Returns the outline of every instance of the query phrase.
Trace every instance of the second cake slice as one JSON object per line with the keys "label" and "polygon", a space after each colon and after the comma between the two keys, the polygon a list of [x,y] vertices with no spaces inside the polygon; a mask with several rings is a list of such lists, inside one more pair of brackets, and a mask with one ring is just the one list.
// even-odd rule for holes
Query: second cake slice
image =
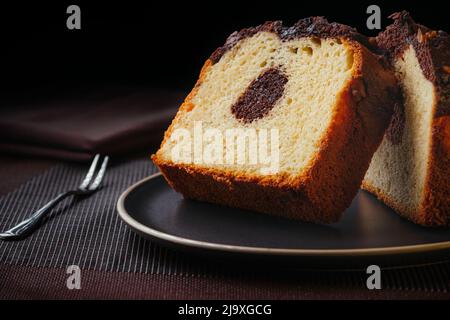
{"label": "second cake slice", "polygon": [[390,15],[394,22],[384,31],[377,36],[376,40],[379,46],[386,51],[395,71],[403,95],[402,103],[394,112],[393,120],[387,131],[380,147],[375,153],[362,187],[372,192],[390,206],[398,211],[400,215],[416,223],[427,226],[450,226],[450,37],[445,31],[435,31],[414,22],[408,12],[404,11]]}
{"label": "second cake slice", "polygon": [[349,27],[335,23],[328,23],[323,17],[302,19],[292,27],[284,27],[281,22],[269,22],[255,28],[245,29],[230,36],[224,46],[216,50],[204,65],[197,83],[182,105],[167,132],[161,147],[153,158],[170,185],[187,198],[205,201],[308,221],[329,223],[337,220],[356,194],[374,152],[378,146],[389,123],[397,97],[395,77],[369,49],[365,38]]}

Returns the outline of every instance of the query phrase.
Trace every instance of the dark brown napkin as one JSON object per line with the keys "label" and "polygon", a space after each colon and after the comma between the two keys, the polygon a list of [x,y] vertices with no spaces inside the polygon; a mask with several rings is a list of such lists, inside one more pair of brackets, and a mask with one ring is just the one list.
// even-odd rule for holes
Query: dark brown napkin
{"label": "dark brown napkin", "polygon": [[144,150],[153,151],[160,143],[165,129],[169,124],[183,98],[184,93],[164,90],[117,90],[108,89],[100,91],[91,91],[76,95],[62,96],[19,104],[4,105],[0,110],[0,152],[40,156],[81,161],[91,158],[94,153],[101,153],[111,155],[116,155]]}

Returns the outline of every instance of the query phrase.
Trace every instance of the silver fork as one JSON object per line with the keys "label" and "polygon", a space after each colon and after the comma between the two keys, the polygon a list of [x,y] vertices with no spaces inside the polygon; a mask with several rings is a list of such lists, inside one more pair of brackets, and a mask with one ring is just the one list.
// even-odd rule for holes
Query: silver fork
{"label": "silver fork", "polygon": [[60,194],[34,213],[28,218],[10,229],[0,234],[0,239],[5,240],[14,240],[23,238],[31,233],[51,211],[54,207],[64,199],[70,196],[87,196],[92,194],[101,188],[101,183],[105,174],[109,157],[105,156],[95,179],[93,179],[100,157],[98,153],[94,158],[88,172],[82,182],[77,189],[68,191]]}

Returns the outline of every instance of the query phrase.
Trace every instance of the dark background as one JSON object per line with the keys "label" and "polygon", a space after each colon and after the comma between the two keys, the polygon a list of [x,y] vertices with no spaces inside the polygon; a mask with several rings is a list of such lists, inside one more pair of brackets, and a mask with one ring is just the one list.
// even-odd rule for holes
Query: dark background
{"label": "dark background", "polygon": [[[14,4],[3,4],[0,8],[0,72],[1,84],[0,93],[2,98],[18,99],[27,95],[30,90],[46,95],[50,91],[93,85],[125,84],[158,87],[171,87],[187,90],[194,84],[203,63],[213,50],[222,44],[230,33],[241,28],[259,24],[267,20],[282,20],[289,25],[301,18],[313,15],[324,15],[330,20],[352,25],[362,33],[374,35],[366,26],[366,7],[372,3],[381,6],[384,27],[389,23],[388,14],[403,9],[410,11],[416,20],[432,28],[449,31],[449,14],[443,1],[296,1],[275,0],[271,2],[255,1],[160,1],[134,2],[130,1],[112,2],[74,1],[42,2],[18,2]],[[67,30],[66,25],[66,7],[71,4],[78,4],[81,9],[81,30]]]}

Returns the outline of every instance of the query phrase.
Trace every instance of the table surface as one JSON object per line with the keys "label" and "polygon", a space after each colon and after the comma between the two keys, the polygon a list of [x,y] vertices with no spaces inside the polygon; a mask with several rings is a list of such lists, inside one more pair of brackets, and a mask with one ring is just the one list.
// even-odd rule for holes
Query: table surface
{"label": "table surface", "polygon": [[[399,270],[390,271],[382,290],[368,290],[365,285],[366,273],[360,272],[297,270],[277,270],[273,267],[249,272],[241,270],[239,266],[231,267],[226,272],[218,271],[213,274],[207,272],[188,275],[175,272],[163,273],[115,272],[92,269],[82,270],[82,286],[80,290],[70,290],[65,286],[68,275],[64,267],[33,267],[27,264],[13,265],[0,260],[0,299],[163,299],[421,299],[425,298],[436,299],[450,299],[450,265],[440,266],[438,280],[444,283],[440,286],[426,284],[419,287],[409,284],[403,275],[410,272],[412,278],[417,277],[433,277],[437,269],[425,271],[419,269]],[[12,192],[32,178],[40,175],[61,162],[55,160],[9,156],[0,156],[0,197]],[[197,259],[197,257],[189,257],[186,259]],[[220,265],[220,261],[214,262]],[[402,280],[392,280],[397,278]]]}

